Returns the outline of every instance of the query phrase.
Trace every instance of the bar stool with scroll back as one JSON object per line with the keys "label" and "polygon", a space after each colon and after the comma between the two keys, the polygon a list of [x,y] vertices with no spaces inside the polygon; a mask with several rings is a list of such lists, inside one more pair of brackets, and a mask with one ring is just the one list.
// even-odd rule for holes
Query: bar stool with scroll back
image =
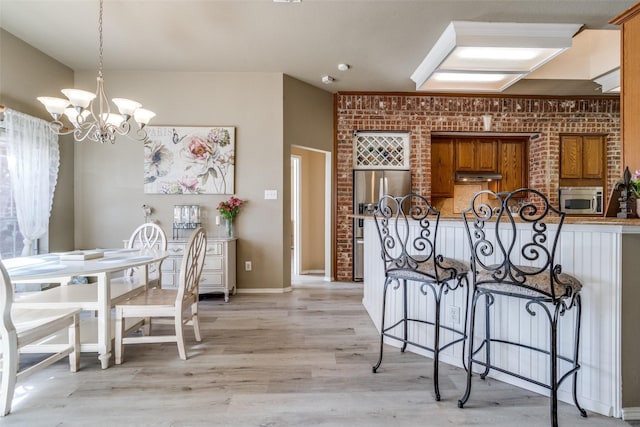
{"label": "bar stool with scroll back", "polygon": [[[468,296],[467,276],[468,268],[463,262],[444,257],[437,252],[437,234],[440,212],[432,207],[425,197],[415,194],[409,194],[401,197],[386,195],[381,198],[376,207],[374,214],[381,245],[381,253],[385,270],[385,279],[383,291],[380,349],[379,359],[373,369],[374,374],[381,365],[385,337],[402,342],[401,353],[410,345],[433,352],[433,375],[435,400],[440,401],[438,370],[440,351],[462,341],[464,356],[465,331]],[[458,289],[466,289],[463,302],[464,308],[462,328],[457,329],[452,325],[441,324],[441,304],[443,296]],[[416,318],[417,313],[410,313],[408,295],[408,286],[417,286],[419,293],[427,297],[430,291],[433,296],[431,307],[427,306],[423,318]],[[388,293],[401,291],[402,315],[400,319],[391,319],[390,326],[386,326],[386,318],[390,316],[386,313]],[[433,343],[426,343],[427,332],[422,337],[410,336],[410,326],[421,324],[432,328]],[[452,339],[444,344],[440,342],[441,328],[451,332]],[[411,329],[414,334],[421,333],[422,329]],[[428,314],[433,307],[433,315]]]}
{"label": "bar stool with scroll back", "polygon": [[[470,207],[462,212],[471,253],[472,296],[470,309],[467,383],[465,393],[458,403],[460,409],[470,399],[473,365],[482,365],[480,378],[484,379],[492,369],[550,390],[550,411],[551,425],[557,427],[558,388],[565,379],[573,377],[572,391],[574,403],[582,416],[587,417],[577,400],[577,374],[580,368],[578,357],[581,305],[580,291],[583,286],[578,279],[562,271],[562,267],[557,261],[560,232],[565,218],[564,214],[550,205],[547,198],[537,190],[525,188],[510,192],[496,193],[486,190],[473,195]],[[514,365],[500,362],[501,351],[518,348],[518,361],[531,361]],[[568,322],[574,333],[566,340],[558,340],[560,319]],[[540,354],[548,356],[548,370],[542,369],[536,372],[534,367]],[[485,313],[480,313],[481,336],[476,337],[476,313],[480,299]],[[512,316],[518,311],[532,323],[528,326],[515,322]],[[572,307],[575,314],[573,319],[566,315]],[[475,338],[481,339],[480,345],[474,347]],[[567,368],[559,374],[559,363]],[[509,314],[504,311],[510,304]],[[546,325],[549,329],[539,330]]]}

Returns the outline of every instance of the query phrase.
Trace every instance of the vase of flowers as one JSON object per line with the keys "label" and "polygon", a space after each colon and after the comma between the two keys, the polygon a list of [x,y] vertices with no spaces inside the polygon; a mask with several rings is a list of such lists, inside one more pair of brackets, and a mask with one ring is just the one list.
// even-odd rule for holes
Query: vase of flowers
{"label": "vase of flowers", "polygon": [[234,218],[239,214],[240,208],[246,201],[233,196],[227,201],[219,202],[217,209],[219,212],[225,219],[227,235],[228,238],[234,237],[234,233],[233,222]]}

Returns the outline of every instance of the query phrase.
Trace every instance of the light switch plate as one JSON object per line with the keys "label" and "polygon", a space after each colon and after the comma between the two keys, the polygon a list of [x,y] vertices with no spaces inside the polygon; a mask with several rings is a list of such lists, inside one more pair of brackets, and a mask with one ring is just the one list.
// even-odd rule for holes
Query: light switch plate
{"label": "light switch plate", "polygon": [[277,190],[265,190],[264,195],[264,199],[267,200],[277,200],[278,196],[277,195]]}

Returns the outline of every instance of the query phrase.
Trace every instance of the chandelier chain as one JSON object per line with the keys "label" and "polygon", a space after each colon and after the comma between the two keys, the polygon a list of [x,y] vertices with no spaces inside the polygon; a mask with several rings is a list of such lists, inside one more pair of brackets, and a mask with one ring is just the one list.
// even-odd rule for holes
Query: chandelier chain
{"label": "chandelier chain", "polygon": [[103,0],[100,0],[99,5],[99,19],[98,23],[99,35],[99,62],[98,73],[99,77],[103,77]]}

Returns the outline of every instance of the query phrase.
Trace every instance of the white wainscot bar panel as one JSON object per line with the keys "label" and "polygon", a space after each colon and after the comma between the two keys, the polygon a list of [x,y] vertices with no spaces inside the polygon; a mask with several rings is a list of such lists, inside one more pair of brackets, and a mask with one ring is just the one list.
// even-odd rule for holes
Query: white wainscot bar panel
{"label": "white wainscot bar panel", "polygon": [[[558,262],[562,265],[564,272],[576,275],[583,283],[581,329],[579,355],[578,393],[579,403],[588,410],[609,416],[620,417],[622,413],[621,402],[620,338],[621,292],[621,242],[623,232],[640,233],[640,227],[630,227],[599,225],[564,224],[560,238]],[[547,317],[540,309],[538,315],[532,316],[526,312],[523,301],[515,298],[497,297],[492,310],[492,335],[511,338],[549,349],[549,329]],[[373,219],[366,219],[365,225],[364,293],[363,303],[376,327],[380,331],[384,267],[381,259],[378,233]],[[549,363],[546,355],[505,345],[491,348],[494,363],[526,376],[548,383]],[[468,262],[470,258],[466,233],[462,220],[440,220],[436,251],[445,256]],[[409,312],[412,317],[425,318],[433,313],[433,299],[431,293],[426,297],[419,293],[418,286],[409,286]],[[559,335],[559,347],[561,354],[571,355],[575,312],[572,308],[561,320]],[[458,307],[464,321],[466,292],[458,290],[443,298],[441,309],[443,324],[448,325],[448,306]],[[387,297],[387,324],[401,317],[401,292],[390,290]],[[492,370],[491,377],[546,395],[549,391],[530,383]],[[414,341],[431,346],[433,328],[417,325],[408,331]],[[462,344],[457,344],[440,353],[443,362],[462,367]],[[561,400],[572,404],[571,381],[569,377],[562,384],[559,394]],[[480,339],[484,326],[483,300],[478,303],[476,323],[476,336]],[[409,345],[408,350],[432,358],[430,352]],[[389,345],[400,347],[399,341],[384,338]],[[452,339],[451,333],[443,331],[441,335],[447,342]],[[522,229],[518,225],[518,232],[529,233]],[[567,368],[562,361],[559,369]]]}

